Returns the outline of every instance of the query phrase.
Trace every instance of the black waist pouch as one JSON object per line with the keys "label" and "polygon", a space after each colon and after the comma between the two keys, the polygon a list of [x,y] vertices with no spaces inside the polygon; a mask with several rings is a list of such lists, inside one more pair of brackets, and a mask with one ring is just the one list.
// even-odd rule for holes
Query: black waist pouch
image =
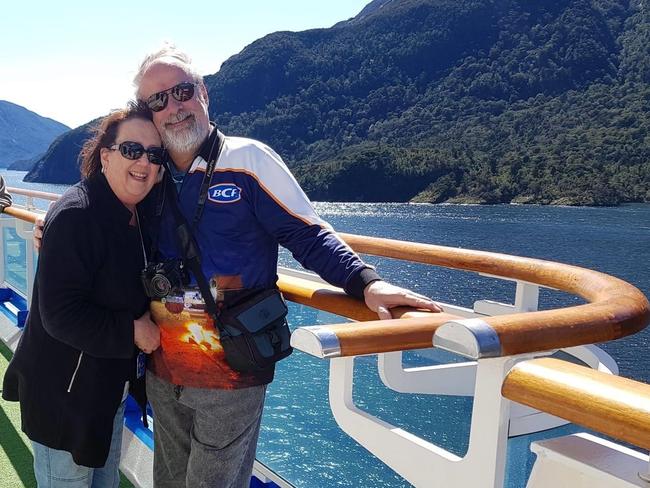
{"label": "black waist pouch", "polygon": [[276,289],[267,289],[253,295],[244,301],[221,310],[218,316],[220,339],[229,366],[236,371],[245,372],[259,372],[270,368],[278,361],[290,355],[293,350],[290,344],[290,332],[286,319],[288,309],[280,292]]}

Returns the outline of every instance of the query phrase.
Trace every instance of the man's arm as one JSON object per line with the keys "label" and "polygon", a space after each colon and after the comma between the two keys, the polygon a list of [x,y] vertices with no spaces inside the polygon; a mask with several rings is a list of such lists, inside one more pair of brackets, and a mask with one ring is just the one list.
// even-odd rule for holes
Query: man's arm
{"label": "man's arm", "polygon": [[359,257],[315,212],[309,200],[279,156],[269,148],[262,146],[267,158],[262,171],[256,175],[260,185],[254,205],[254,210],[260,222],[268,232],[275,236],[280,244],[291,251],[294,257],[306,268],[316,272],[324,279],[334,285],[344,288],[348,294],[364,299],[369,308],[378,313],[379,319],[392,319],[390,309],[399,306],[408,306],[438,312],[443,311],[437,304],[428,298],[408,290],[387,283],[369,266],[364,263]]}

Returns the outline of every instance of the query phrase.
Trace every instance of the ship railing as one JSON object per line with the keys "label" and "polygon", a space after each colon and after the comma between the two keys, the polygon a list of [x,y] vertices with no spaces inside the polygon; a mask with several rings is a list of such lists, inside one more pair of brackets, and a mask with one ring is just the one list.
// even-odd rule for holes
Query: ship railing
{"label": "ship railing", "polygon": [[24,206],[28,210],[37,210],[42,207],[35,205],[34,200],[43,200],[51,202],[58,200],[60,196],[59,194],[49,192],[45,192],[14,187],[8,187],[7,190],[10,194],[15,195],[20,195],[26,197],[26,202]]}
{"label": "ship railing", "polygon": [[[508,434],[534,431],[571,421],[646,449],[650,448],[650,386],[611,375],[618,371],[610,357],[590,344],[620,338],[645,328],[650,318],[648,300],[634,287],[611,276],[573,266],[500,254],[341,234],[348,244],[358,252],[480,273],[517,283],[513,305],[481,300],[471,309],[443,303],[444,313],[434,314],[403,308],[394,311],[395,320],[380,321],[361,303],[310,274],[282,269],[278,283],[287,299],[358,321],[299,328],[293,334],[292,343],[298,350],[330,361],[329,401],[334,417],[344,431],[415,486],[502,486]],[[359,409],[353,402],[354,357],[377,353],[380,376],[387,386],[399,392],[474,396],[468,452],[462,457],[395,427]],[[576,476],[576,465],[596,476],[623,477],[620,473],[605,473],[580,455],[573,446],[587,443],[602,455],[615,456],[629,483],[639,482],[648,471],[646,456],[589,435],[532,444],[538,458],[528,486],[541,486],[558,473]],[[32,287],[35,258],[31,245],[31,225],[38,215],[24,208],[9,207],[0,221],[4,230],[12,226],[25,244],[27,286],[19,289],[9,282],[8,286],[26,297]],[[431,348],[441,348],[470,360],[465,363],[414,368],[403,368],[401,351]],[[125,436],[123,466],[137,486],[151,486],[150,479],[144,479],[151,459],[137,449],[137,438]],[[584,298],[588,304],[554,310],[537,311],[540,286],[566,291]],[[592,368],[540,356],[548,356],[561,348]],[[511,411],[521,404],[530,409],[515,427]],[[2,272],[7,276],[7,250],[3,247]],[[268,472],[259,479],[273,482],[273,473]],[[16,343],[0,329],[4,343]],[[278,486],[289,486],[279,478]],[[537,414],[535,409],[554,415]],[[646,486],[623,483],[619,486]]]}
{"label": "ship railing", "polygon": [[[503,487],[511,405],[526,405],[645,449],[650,449],[650,385],[610,375],[604,363],[590,365],[595,369],[552,358],[540,358],[558,350],[573,351],[581,345],[618,339],[642,330],[650,320],[649,301],[638,289],[619,279],[598,272],[559,263],[500,254],[343,234],[340,234],[356,252],[481,273],[517,282],[514,305],[480,301],[470,310],[444,304],[444,313],[432,314],[404,309],[395,311],[398,319],[379,321],[363,306],[331,287],[298,275],[280,277],[279,285],[288,299],[350,317],[361,322],[301,327],[291,335],[294,347],[314,356],[330,360],[329,404],[340,428],[415,486],[448,486]],[[398,391],[416,393],[459,394],[458,385],[474,385],[474,399],[468,450],[463,458],[360,410],[353,402],[354,357],[371,354],[379,355],[380,374],[385,383]],[[557,440],[535,442],[531,447],[538,457],[527,486],[647,486],[648,456],[589,434],[580,434]],[[458,373],[458,366],[403,369],[398,351],[434,346],[475,361],[474,375]],[[589,303],[554,310],[536,311],[540,285],[580,296]]]}

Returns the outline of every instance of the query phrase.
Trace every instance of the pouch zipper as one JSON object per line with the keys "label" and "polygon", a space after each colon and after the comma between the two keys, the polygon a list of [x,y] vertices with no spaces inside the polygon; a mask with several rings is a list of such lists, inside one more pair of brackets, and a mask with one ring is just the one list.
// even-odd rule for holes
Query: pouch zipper
{"label": "pouch zipper", "polygon": [[77,364],[71,379],[68,387],[67,392],[70,393],[72,387],[80,366],[83,355],[83,351],[81,351],[78,360]]}

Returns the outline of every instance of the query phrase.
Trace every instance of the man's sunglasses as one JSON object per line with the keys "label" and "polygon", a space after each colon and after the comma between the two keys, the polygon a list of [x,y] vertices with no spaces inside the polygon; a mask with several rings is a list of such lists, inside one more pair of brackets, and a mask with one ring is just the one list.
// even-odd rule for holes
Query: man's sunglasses
{"label": "man's sunglasses", "polygon": [[166,90],[155,93],[147,98],[145,102],[149,109],[155,112],[163,111],[167,106],[170,92],[176,101],[183,102],[189,100],[194,96],[196,83],[182,82]]}
{"label": "man's sunglasses", "polygon": [[114,150],[118,149],[123,157],[130,160],[139,160],[145,152],[149,162],[156,165],[161,165],[165,162],[166,156],[166,152],[164,148],[156,146],[150,147],[146,149],[144,147],[141,143],[129,141],[125,141],[118,144],[114,144],[108,147],[109,150]]}

